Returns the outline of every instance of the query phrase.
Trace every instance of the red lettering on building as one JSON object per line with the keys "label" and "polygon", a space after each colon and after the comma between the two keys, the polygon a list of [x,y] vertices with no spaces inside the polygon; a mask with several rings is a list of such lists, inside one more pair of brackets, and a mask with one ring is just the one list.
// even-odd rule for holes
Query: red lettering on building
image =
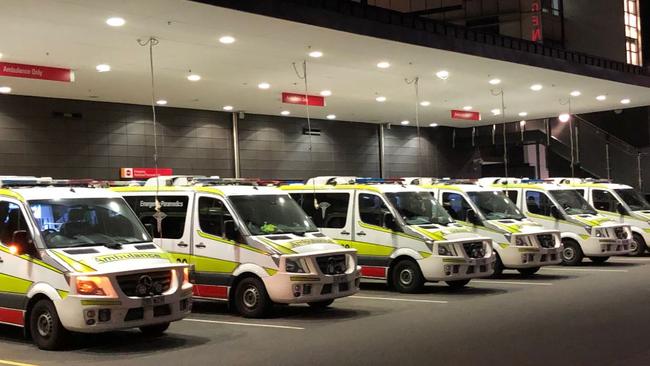
{"label": "red lettering on building", "polygon": [[531,40],[534,42],[541,42],[543,39],[542,35],[541,18],[541,6],[539,0],[533,0],[531,4]]}

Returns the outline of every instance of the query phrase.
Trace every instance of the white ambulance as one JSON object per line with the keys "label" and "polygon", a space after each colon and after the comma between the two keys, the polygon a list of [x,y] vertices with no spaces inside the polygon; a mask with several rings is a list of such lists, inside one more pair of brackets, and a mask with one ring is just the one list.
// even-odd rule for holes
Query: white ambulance
{"label": "white ambulance", "polygon": [[633,240],[632,233],[629,225],[618,223],[608,217],[601,215],[577,192],[569,187],[556,184],[548,180],[534,180],[511,178],[481,178],[481,184],[504,191],[530,219],[547,228],[561,231],[563,247],[562,254],[562,263],[566,265],[579,265],[585,256],[596,263],[603,263],[611,256],[630,254]]}
{"label": "white ambulance", "polygon": [[630,255],[635,256],[640,256],[644,254],[650,243],[650,203],[637,191],[633,187],[621,184],[617,184],[604,180],[596,180],[576,178],[553,178],[554,181],[560,184],[564,184],[575,189],[596,209],[598,213],[604,216],[610,217],[612,220],[630,225],[632,232],[633,239]]}
{"label": "white ambulance", "polygon": [[465,286],[472,278],[492,276],[494,260],[491,239],[474,234],[462,226],[455,223],[439,205],[431,194],[419,188],[385,180],[350,177],[315,177],[302,184],[293,184],[282,186],[303,208],[312,218],[323,232],[344,246],[357,249],[363,277],[387,281],[390,287],[401,292],[416,292],[427,282],[445,281],[450,287],[459,288]]}
{"label": "white ambulance", "polygon": [[559,231],[545,228],[525,217],[510,199],[496,189],[485,188],[466,180],[437,180],[429,178],[410,178],[409,183],[416,184],[425,189],[432,191],[452,217],[467,226],[477,233],[491,238],[494,242],[494,246],[497,256],[495,268],[495,274],[501,274],[504,269],[515,269],[523,275],[533,275],[543,266],[560,264],[561,243]]}
{"label": "white ambulance", "polygon": [[146,230],[123,199],[109,190],[68,185],[77,183],[47,179],[13,177],[1,180],[0,197],[0,323],[22,327],[40,349],[59,349],[69,341],[69,332],[95,333],[127,328],[139,328],[146,334],[159,334],[165,331],[171,322],[181,319],[190,312],[192,291],[187,265],[173,263],[170,256],[155,245]]}
{"label": "white ambulance", "polygon": [[[328,307],[335,299],[355,294],[359,288],[359,272],[355,250],[344,248],[320,232],[304,212],[288,194],[274,187],[259,186],[253,181],[193,177],[170,176],[149,180],[143,187],[117,187],[112,189],[124,197],[140,219],[153,233],[156,242],[179,262],[191,264],[195,298],[228,301],[244,317],[263,317],[274,304],[306,303],[316,308]],[[156,210],[157,200],[160,210]]]}

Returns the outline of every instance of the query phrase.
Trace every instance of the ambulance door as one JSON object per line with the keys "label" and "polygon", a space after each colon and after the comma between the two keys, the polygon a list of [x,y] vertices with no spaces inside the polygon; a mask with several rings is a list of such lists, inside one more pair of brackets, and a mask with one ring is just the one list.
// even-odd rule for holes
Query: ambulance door
{"label": "ambulance door", "polygon": [[337,191],[319,192],[292,193],[291,195],[303,209],[322,233],[335,240],[346,247],[350,247],[350,241],[352,240],[353,220],[353,190],[335,190]]}
{"label": "ambulance door", "polygon": [[522,205],[526,214],[536,222],[548,229],[553,229],[557,230],[560,229],[560,220],[559,220],[552,216],[553,207],[559,211],[559,209],[550,198],[547,193],[541,191],[526,189],[524,195]]}
{"label": "ambulance door", "polygon": [[[463,193],[456,191],[440,190],[440,201],[445,209],[450,215],[455,220],[466,224],[470,224],[468,217],[468,212],[473,209],[478,216],[479,214],[472,205]],[[476,226],[472,225],[474,229],[476,232]]]}

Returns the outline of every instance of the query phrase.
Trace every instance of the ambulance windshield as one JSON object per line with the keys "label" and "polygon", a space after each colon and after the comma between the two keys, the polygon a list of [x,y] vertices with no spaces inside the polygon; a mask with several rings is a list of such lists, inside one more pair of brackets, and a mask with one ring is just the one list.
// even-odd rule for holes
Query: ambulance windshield
{"label": "ambulance windshield", "polygon": [[76,198],[69,199],[33,200],[29,202],[35,221],[47,247],[51,249],[104,245],[109,247],[135,243],[150,242],[150,237],[124,200],[120,198]]}
{"label": "ambulance windshield", "polygon": [[420,225],[435,224],[446,225],[454,221],[445,209],[438,203],[430,192],[394,192],[392,193],[386,193],[386,196],[408,225]]}
{"label": "ambulance windshield", "polygon": [[229,198],[240,217],[248,228],[252,235],[287,234],[293,233],[300,236],[306,232],[318,232],[317,228],[305,213],[295,201],[287,195],[242,195],[240,196],[230,196]]}
{"label": "ambulance windshield", "polygon": [[650,210],[650,204],[640,193],[633,189],[630,188],[626,189],[615,189],[615,191],[621,198],[630,208],[633,211]]}
{"label": "ambulance windshield", "polygon": [[525,218],[525,217],[508,197],[504,194],[494,191],[478,191],[476,192],[468,192],[469,196],[485,217],[488,220],[495,220],[508,219],[521,220]]}
{"label": "ambulance windshield", "polygon": [[574,190],[550,190],[551,195],[555,198],[564,211],[569,215],[574,215],[585,214],[596,215],[597,213],[587,201],[583,197],[581,194]]}

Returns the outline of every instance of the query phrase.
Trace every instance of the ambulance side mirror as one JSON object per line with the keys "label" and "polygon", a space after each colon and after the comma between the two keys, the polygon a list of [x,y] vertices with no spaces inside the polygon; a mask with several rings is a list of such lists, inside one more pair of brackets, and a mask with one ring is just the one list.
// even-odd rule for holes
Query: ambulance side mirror
{"label": "ambulance side mirror", "polygon": [[559,210],[556,206],[551,206],[550,212],[551,216],[557,220],[559,220],[563,218],[562,215]]}
{"label": "ambulance side mirror", "polygon": [[474,210],[472,209],[470,209],[466,211],[466,217],[468,222],[474,225],[480,225],[482,224],[481,220]]}
{"label": "ambulance side mirror", "polygon": [[236,241],[236,240],[238,236],[238,229],[234,220],[225,220],[224,223],[224,232],[225,238],[229,240]]}
{"label": "ambulance side mirror", "polygon": [[149,234],[150,234],[152,238],[156,238],[155,237],[154,225],[150,223],[146,223],[145,225],[144,223],[145,228]]}
{"label": "ambulance side mirror", "polygon": [[621,215],[625,215],[629,213],[628,212],[626,208],[625,208],[620,202],[616,204],[616,208],[617,212]]}
{"label": "ambulance side mirror", "polygon": [[394,216],[389,212],[385,212],[383,215],[383,227],[384,227],[393,231],[400,232],[401,230]]}
{"label": "ambulance side mirror", "polygon": [[28,250],[30,244],[28,235],[26,230],[18,230],[13,232],[12,236],[12,240],[9,246],[14,254],[19,255],[25,254],[31,252]]}

